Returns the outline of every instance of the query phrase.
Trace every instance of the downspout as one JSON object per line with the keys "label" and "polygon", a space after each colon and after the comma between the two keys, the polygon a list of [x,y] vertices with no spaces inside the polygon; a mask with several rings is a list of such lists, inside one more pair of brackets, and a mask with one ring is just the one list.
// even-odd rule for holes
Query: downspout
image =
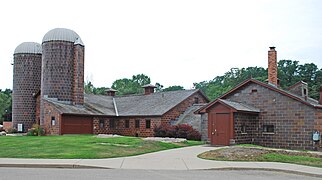
{"label": "downspout", "polygon": [[117,107],[116,102],[114,96],[113,98],[113,103],[116,115],[117,116],[119,116]]}

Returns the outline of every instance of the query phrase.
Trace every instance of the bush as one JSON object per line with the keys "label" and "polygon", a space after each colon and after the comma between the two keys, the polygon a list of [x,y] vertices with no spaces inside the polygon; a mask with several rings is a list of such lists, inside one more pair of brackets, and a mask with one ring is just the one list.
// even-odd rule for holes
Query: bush
{"label": "bush", "polygon": [[164,125],[156,126],[154,129],[154,135],[157,137],[162,137],[179,138],[185,138],[188,140],[201,140],[201,134],[190,125],[188,124],[182,124],[178,125]]}
{"label": "bush", "polygon": [[27,135],[30,136],[39,136],[44,135],[44,131],[42,127],[39,126],[41,125],[35,124],[34,124],[31,129],[28,130]]}
{"label": "bush", "polygon": [[8,129],[7,132],[9,134],[19,133],[18,132],[16,128],[10,128],[12,129]]}

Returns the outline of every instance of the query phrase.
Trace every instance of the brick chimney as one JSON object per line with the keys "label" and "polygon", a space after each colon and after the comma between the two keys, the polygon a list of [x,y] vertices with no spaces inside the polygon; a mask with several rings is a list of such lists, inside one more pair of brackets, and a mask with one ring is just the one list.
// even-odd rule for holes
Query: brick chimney
{"label": "brick chimney", "polygon": [[115,94],[117,91],[117,90],[110,88],[105,91],[107,96],[115,96]]}
{"label": "brick chimney", "polygon": [[154,89],[157,87],[151,84],[149,84],[147,85],[142,86],[144,89],[144,94],[146,95],[153,94],[154,93]]}
{"label": "brick chimney", "polygon": [[320,86],[320,93],[319,104],[321,104],[322,106],[322,86]]}
{"label": "brick chimney", "polygon": [[268,84],[272,85],[277,87],[278,86],[277,69],[277,53],[275,49],[275,47],[270,47],[270,50],[268,52]]}

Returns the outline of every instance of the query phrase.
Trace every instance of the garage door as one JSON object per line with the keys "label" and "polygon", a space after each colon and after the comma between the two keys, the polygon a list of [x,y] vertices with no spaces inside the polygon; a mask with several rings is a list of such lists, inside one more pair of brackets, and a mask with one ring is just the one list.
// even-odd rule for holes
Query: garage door
{"label": "garage door", "polygon": [[62,127],[61,125],[62,130],[62,134],[93,134],[92,122],[92,118],[88,117],[83,117],[63,116],[62,119]]}

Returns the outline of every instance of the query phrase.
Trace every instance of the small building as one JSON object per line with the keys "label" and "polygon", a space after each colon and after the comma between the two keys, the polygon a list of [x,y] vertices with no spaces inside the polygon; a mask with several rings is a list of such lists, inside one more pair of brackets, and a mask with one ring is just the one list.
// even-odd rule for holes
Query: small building
{"label": "small building", "polygon": [[314,132],[322,132],[322,88],[320,88],[320,97],[319,101],[309,97],[307,84],[300,81],[286,90],[281,89],[278,84],[276,52],[273,46],[268,53],[268,84],[252,79],[247,80],[202,108],[197,111],[203,115],[202,119],[203,139],[210,141],[214,145],[226,145],[250,143],[269,147],[311,150],[321,145],[321,143],[312,141],[312,136]]}

